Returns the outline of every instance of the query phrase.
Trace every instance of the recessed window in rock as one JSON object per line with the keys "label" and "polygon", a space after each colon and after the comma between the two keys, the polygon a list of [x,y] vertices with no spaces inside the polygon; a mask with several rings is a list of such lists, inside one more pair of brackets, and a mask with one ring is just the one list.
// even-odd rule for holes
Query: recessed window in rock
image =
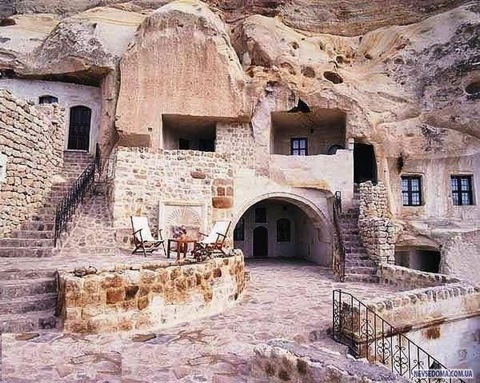
{"label": "recessed window in rock", "polygon": [[277,242],[290,242],[291,240],[291,235],[290,220],[285,218],[284,218],[277,220]]}
{"label": "recessed window in rock", "polygon": [[255,210],[255,223],[266,223],[267,221],[266,207],[257,207]]}
{"label": "recessed window in rock", "polygon": [[439,272],[440,258],[440,252],[437,250],[430,247],[397,247],[395,253],[395,264],[401,266],[417,270],[428,272],[437,273]]}
{"label": "recessed window in rock", "polygon": [[163,127],[163,141],[164,149],[173,150],[173,149],[188,150],[195,150],[207,152],[215,152],[216,126],[216,122],[210,118],[190,116],[174,115],[162,115]]}
{"label": "recessed window in rock", "polygon": [[346,114],[342,111],[338,109],[322,109],[307,106],[308,110],[304,112],[305,108],[296,107],[290,111],[286,112],[276,112],[272,113],[272,154],[289,155],[310,155],[329,154],[330,147],[334,146],[343,148],[346,140],[345,136],[346,126]]}
{"label": "recessed window in rock", "polygon": [[328,71],[327,71],[323,73],[324,78],[329,81],[335,84],[338,84],[343,83],[343,80],[341,76],[334,72]]}
{"label": "recessed window in rock", "polygon": [[54,96],[48,95],[44,95],[39,97],[39,104],[47,104],[58,103],[58,98]]}
{"label": "recessed window in rock", "polygon": [[402,202],[403,206],[419,206],[422,204],[421,181],[421,176],[402,176],[401,179],[402,198]]}
{"label": "recessed window in rock", "polygon": [[234,241],[244,241],[245,239],[245,220],[242,216],[242,219],[241,217],[236,225],[233,233]]}
{"label": "recessed window in rock", "polygon": [[455,176],[451,176],[451,182],[453,205],[473,205],[472,179],[472,176],[466,175],[457,175]]}

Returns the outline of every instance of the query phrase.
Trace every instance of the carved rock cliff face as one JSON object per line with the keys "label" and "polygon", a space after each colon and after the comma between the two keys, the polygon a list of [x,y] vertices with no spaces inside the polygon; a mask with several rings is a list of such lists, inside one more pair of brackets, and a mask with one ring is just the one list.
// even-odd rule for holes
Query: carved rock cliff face
{"label": "carved rock cliff face", "polygon": [[137,32],[134,43],[122,59],[120,66],[121,84],[117,110],[117,126],[123,133],[148,134],[149,130],[153,139],[158,138],[163,114],[221,118],[246,118],[250,112],[245,106],[245,75],[222,22],[204,3],[198,2],[183,3],[179,2],[174,5],[166,5],[146,18]]}
{"label": "carved rock cliff face", "polygon": [[[385,26],[355,37],[346,37],[392,21],[393,9],[400,25],[446,9],[439,2],[425,1],[421,7],[410,7],[404,2],[371,16],[383,3],[378,0],[365,4],[362,13],[354,12],[360,5],[355,2],[345,2],[334,7],[327,0],[321,1],[210,1],[209,5],[196,1],[138,1],[127,2],[105,1],[114,7],[94,8],[69,17],[49,15],[15,15],[3,20],[0,30],[0,67],[12,70],[20,76],[33,76],[106,86],[105,92],[115,98],[120,83],[117,111],[116,128],[126,134],[148,134],[158,139],[162,113],[248,120],[264,95],[266,87],[279,86],[288,97],[300,98],[312,107],[343,109],[348,115],[348,136],[359,137],[379,146],[377,154],[387,153],[391,156],[415,154],[432,157],[477,152],[480,135],[478,98],[479,94],[480,8],[470,3],[408,25]],[[43,1],[29,2],[25,0],[16,2],[16,7],[26,12],[55,11],[68,6],[67,2]],[[95,7],[96,1],[74,2],[79,9]],[[336,34],[311,33],[326,30]],[[275,19],[263,15],[280,14]],[[336,22],[342,18],[344,28]],[[154,11],[150,9],[166,4]]]}
{"label": "carved rock cliff face", "polygon": [[[454,0],[446,2],[442,0],[407,0],[386,3],[385,0],[371,0],[367,1],[347,0],[340,2],[336,0],[209,0],[205,2],[216,9],[223,11],[228,22],[232,22],[253,14],[258,14],[268,16],[281,16],[285,23],[294,28],[315,32],[328,33],[340,35],[355,36],[382,27],[394,24],[403,25],[417,22],[431,15],[443,12],[468,2],[464,0]],[[66,14],[74,12],[78,12],[95,7],[109,5],[137,11],[156,9],[170,2],[169,0],[77,0],[73,1],[55,0],[4,0],[0,6],[0,17],[14,14],[35,13],[49,13]]]}

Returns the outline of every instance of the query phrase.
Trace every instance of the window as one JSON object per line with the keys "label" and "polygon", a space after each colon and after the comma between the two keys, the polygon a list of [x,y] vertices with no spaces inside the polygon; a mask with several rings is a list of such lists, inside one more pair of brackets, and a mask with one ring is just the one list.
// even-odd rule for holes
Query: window
{"label": "window", "polygon": [[308,155],[308,143],[307,138],[291,138],[291,155],[300,155],[304,156]]}
{"label": "window", "polygon": [[290,222],[287,218],[284,218],[277,220],[277,242],[290,242],[291,238],[290,231],[291,233],[290,226]]}
{"label": "window", "polygon": [[235,228],[233,233],[234,241],[244,241],[244,234],[245,230],[244,229],[245,224],[244,222],[244,218],[240,218]]}
{"label": "window", "polygon": [[255,209],[255,223],[266,223],[267,221],[266,212],[266,208],[264,207],[260,207]]}
{"label": "window", "polygon": [[189,150],[190,148],[190,144],[188,139],[179,138],[179,149],[182,150]]}
{"label": "window", "polygon": [[53,96],[48,95],[44,95],[39,97],[39,104],[47,104],[58,103],[58,98]]}
{"label": "window", "polygon": [[451,181],[453,204],[456,205],[473,205],[472,180],[471,176],[462,175],[464,176],[451,176]]}
{"label": "window", "polygon": [[206,139],[199,139],[199,150],[205,152],[214,152],[215,150],[215,144],[214,140]]}
{"label": "window", "polygon": [[421,193],[421,176],[402,176],[401,187],[402,185],[402,198],[403,206],[420,206],[422,202]]}

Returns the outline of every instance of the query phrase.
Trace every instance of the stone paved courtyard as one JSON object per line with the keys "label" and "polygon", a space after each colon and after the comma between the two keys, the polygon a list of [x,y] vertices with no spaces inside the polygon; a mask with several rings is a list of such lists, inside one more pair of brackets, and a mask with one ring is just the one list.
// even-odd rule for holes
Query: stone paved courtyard
{"label": "stone paved courtyard", "polygon": [[251,361],[254,355],[254,346],[269,339],[283,338],[303,343],[313,341],[322,346],[340,349],[325,333],[331,322],[331,301],[332,289],[341,288],[349,291],[364,300],[392,291],[390,287],[381,285],[353,283],[345,284],[335,282],[330,271],[310,263],[263,260],[247,262],[250,278],[246,293],[239,305],[223,314],[155,332],[91,335],[68,335],[57,332],[43,333],[31,339],[25,340],[26,336],[5,333],[2,338],[2,357],[3,382],[38,382],[120,382],[127,383],[168,382],[259,382],[263,381],[250,376]]}

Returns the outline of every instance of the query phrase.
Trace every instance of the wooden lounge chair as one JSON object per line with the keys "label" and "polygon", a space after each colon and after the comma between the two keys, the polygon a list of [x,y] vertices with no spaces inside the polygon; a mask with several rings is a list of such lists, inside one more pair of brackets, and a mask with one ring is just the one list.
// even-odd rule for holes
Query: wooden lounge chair
{"label": "wooden lounge chair", "polygon": [[148,222],[148,218],[145,216],[132,216],[131,219],[135,249],[133,250],[132,254],[142,251],[145,257],[147,253],[151,253],[156,250],[162,245],[163,250],[165,255],[166,253],[164,241],[161,234],[161,230],[159,230],[158,235],[158,239],[154,238],[151,233]]}
{"label": "wooden lounge chair", "polygon": [[220,220],[215,223],[210,233],[211,234],[198,233],[206,238],[202,240],[197,242],[194,247],[192,251],[192,255],[195,259],[200,260],[206,259],[206,257],[212,257],[212,253],[217,251],[222,253],[225,255],[227,254],[223,248],[230,225],[232,221],[226,220]]}

